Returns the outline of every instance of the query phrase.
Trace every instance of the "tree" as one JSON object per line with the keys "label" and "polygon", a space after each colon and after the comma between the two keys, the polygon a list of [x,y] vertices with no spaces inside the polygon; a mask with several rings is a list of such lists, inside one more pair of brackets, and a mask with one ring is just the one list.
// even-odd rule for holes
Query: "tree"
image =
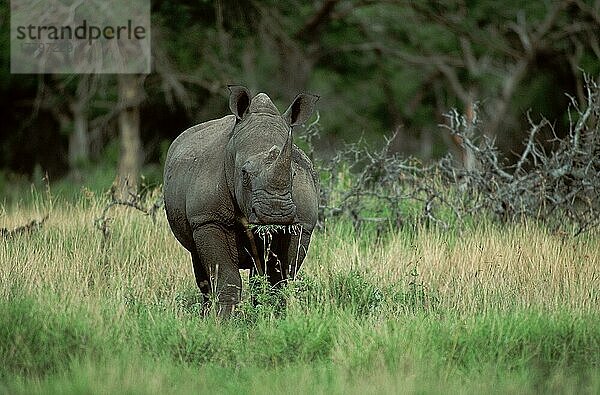
{"label": "tree", "polygon": [[140,133],[140,113],[139,106],[143,98],[142,84],[145,76],[130,74],[120,74],[117,79],[118,83],[119,110],[118,121],[120,145],[120,155],[118,173],[118,180],[119,190],[122,196],[126,197],[130,192],[133,193],[137,192],[138,181],[143,155]]}

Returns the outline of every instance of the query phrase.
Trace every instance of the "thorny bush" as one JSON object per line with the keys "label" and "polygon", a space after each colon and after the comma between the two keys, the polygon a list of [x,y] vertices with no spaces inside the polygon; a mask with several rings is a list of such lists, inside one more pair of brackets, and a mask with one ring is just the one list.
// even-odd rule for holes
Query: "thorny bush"
{"label": "thorny bush", "polygon": [[[373,221],[382,229],[403,225],[434,224],[446,228],[452,225],[460,226],[477,215],[485,215],[502,223],[520,221],[528,217],[544,222],[556,229],[577,235],[600,225],[600,88],[597,81],[586,75],[586,95],[584,104],[571,97],[569,111],[569,130],[565,137],[557,137],[552,124],[544,118],[535,123],[527,113],[530,128],[526,135],[522,154],[512,164],[497,148],[492,138],[484,135],[477,115],[467,118],[454,109],[446,115],[449,121],[440,128],[456,136],[469,160],[459,164],[450,155],[430,165],[424,165],[415,159],[402,157],[390,152],[390,140],[380,151],[371,151],[364,142],[348,145],[329,160],[316,160],[316,165],[321,176],[321,193],[320,224],[334,217],[348,217],[357,227]],[[303,136],[308,146],[312,148],[312,141],[319,133],[318,120],[308,126]],[[550,132],[553,137],[550,141],[539,141],[543,131]],[[313,150],[309,147],[308,153],[312,157]]]}

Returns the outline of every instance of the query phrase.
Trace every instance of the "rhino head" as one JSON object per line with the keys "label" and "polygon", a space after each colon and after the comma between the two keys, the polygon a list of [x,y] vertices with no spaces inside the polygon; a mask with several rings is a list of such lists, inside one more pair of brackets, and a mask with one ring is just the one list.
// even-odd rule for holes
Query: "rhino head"
{"label": "rhino head", "polygon": [[318,96],[303,94],[298,95],[282,116],[278,110],[266,94],[260,93],[252,98],[248,90],[241,86],[230,86],[230,109],[237,119],[227,146],[228,160],[226,164],[228,187],[241,212],[251,224],[265,225],[270,224],[289,225],[297,223],[296,206],[292,198],[292,152],[293,146],[292,127],[303,123],[311,116]]}

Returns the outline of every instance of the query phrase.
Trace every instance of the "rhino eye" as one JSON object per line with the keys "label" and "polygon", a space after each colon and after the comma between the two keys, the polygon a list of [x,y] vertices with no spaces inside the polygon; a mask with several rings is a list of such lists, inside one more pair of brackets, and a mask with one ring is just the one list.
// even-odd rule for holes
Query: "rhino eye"
{"label": "rhino eye", "polygon": [[242,181],[243,185],[245,188],[249,188],[251,185],[251,181],[250,176],[246,169],[242,169]]}

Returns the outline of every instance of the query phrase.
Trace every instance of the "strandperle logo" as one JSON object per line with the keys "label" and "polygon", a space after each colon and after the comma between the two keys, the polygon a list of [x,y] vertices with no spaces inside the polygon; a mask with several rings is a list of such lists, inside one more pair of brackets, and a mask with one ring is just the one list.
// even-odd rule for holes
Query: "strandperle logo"
{"label": "strandperle logo", "polygon": [[97,0],[75,1],[53,0],[11,0],[11,73],[150,73],[150,0]]}
{"label": "strandperle logo", "polygon": [[103,38],[107,40],[114,39],[128,39],[130,40],[135,39],[140,40],[146,38],[146,30],[144,26],[134,26],[131,19],[128,20],[126,26],[107,26],[101,27],[90,24],[88,26],[88,21],[84,19],[82,24],[76,27],[68,26],[38,26],[31,24],[27,26],[16,26],[18,40],[71,40],[76,39],[83,40],[87,40],[90,45],[96,40]]}

